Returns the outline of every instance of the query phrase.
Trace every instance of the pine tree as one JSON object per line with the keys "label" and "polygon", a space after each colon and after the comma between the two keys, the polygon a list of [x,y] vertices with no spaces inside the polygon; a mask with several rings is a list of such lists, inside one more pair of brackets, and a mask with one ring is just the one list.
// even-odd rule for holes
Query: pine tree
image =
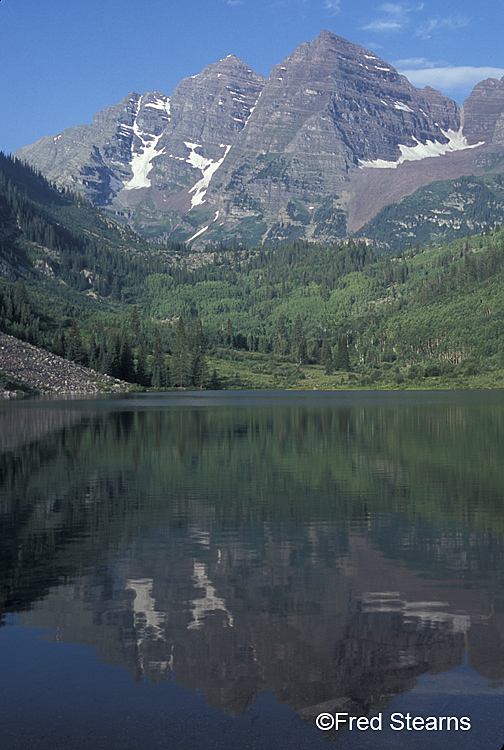
{"label": "pine tree", "polygon": [[297,360],[299,364],[308,364],[308,357],[307,344],[306,340],[304,336],[302,336],[297,349]]}
{"label": "pine tree", "polygon": [[332,374],[333,370],[333,359],[332,350],[326,335],[324,337],[322,345],[321,359],[325,369],[325,374],[328,375]]}
{"label": "pine tree", "polygon": [[233,327],[230,318],[228,318],[226,326],[226,334],[225,341],[226,345],[232,348],[234,345],[234,338]]}
{"label": "pine tree", "polygon": [[198,354],[205,354],[207,346],[207,340],[203,328],[201,320],[198,317],[195,339],[195,349]]}
{"label": "pine tree", "polygon": [[156,327],[155,334],[152,355],[152,369],[151,380],[153,388],[162,388],[166,387],[166,363],[161,340],[160,331]]}
{"label": "pine tree", "polygon": [[348,371],[350,368],[349,351],[348,353],[347,339],[346,335],[341,335],[338,340],[337,359],[337,369],[344,371]]}
{"label": "pine tree", "polygon": [[145,347],[142,341],[138,352],[135,369],[135,382],[140,385],[144,387],[148,387],[152,384],[149,376],[147,372]]}
{"label": "pine tree", "polygon": [[190,365],[189,350],[187,344],[184,321],[181,315],[178,321],[176,338],[172,353],[172,385],[182,388],[188,385],[190,381]]}
{"label": "pine tree", "polygon": [[286,325],[286,320],[285,316],[282,312],[278,317],[276,332],[274,342],[274,354],[284,355],[288,353],[289,347],[287,338]]}
{"label": "pine tree", "polygon": [[121,340],[119,355],[119,359],[120,379],[129,382],[135,382],[135,372],[133,356],[129,343],[127,332],[124,330]]}
{"label": "pine tree", "polygon": [[103,372],[115,378],[120,378],[121,374],[120,361],[120,340],[116,330],[110,332],[102,349],[102,359],[100,369]]}
{"label": "pine tree", "polygon": [[291,352],[298,352],[301,340],[303,336],[303,326],[301,317],[299,312],[295,320],[292,334],[291,345]]}
{"label": "pine tree", "polygon": [[62,329],[58,329],[54,334],[51,347],[53,352],[57,355],[65,357],[66,351],[66,341],[64,333]]}
{"label": "pine tree", "polygon": [[214,390],[220,390],[221,388],[221,383],[217,373],[216,369],[214,368],[209,384],[209,389]]}
{"label": "pine tree", "polygon": [[192,381],[193,385],[201,390],[205,387],[208,380],[208,368],[205,357],[202,353],[196,353],[192,362]]}
{"label": "pine tree", "polygon": [[138,311],[136,305],[135,305],[130,315],[131,332],[133,336],[133,341],[137,341],[140,331],[140,321]]}
{"label": "pine tree", "polygon": [[101,359],[101,355],[100,348],[94,333],[92,333],[88,348],[89,352],[89,366],[97,371],[99,368]]}
{"label": "pine tree", "polygon": [[87,352],[83,344],[80,329],[77,320],[73,320],[68,336],[66,350],[66,357],[71,360],[85,366],[89,363]]}
{"label": "pine tree", "polygon": [[310,362],[319,363],[321,356],[321,350],[319,345],[316,340],[310,340],[307,344],[308,354],[308,358]]}

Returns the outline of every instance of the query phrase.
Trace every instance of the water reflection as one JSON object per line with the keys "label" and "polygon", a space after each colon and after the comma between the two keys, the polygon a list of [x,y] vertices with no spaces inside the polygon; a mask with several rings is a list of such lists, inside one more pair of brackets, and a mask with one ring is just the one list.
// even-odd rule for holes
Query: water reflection
{"label": "water reflection", "polygon": [[[92,645],[104,663],[122,665],[135,680],[165,681],[174,675],[181,686],[202,691],[208,703],[235,716],[247,711],[261,693],[272,690],[278,701],[308,717],[329,700],[362,713],[384,710],[393,696],[413,689],[419,675],[446,672],[466,662],[482,676],[495,680],[504,679],[503,556],[503,401],[451,397],[435,404],[376,397],[368,402],[313,399],[294,406],[253,403],[240,407],[220,396],[219,406],[170,398],[151,409],[152,401],[139,399],[109,408],[105,404],[10,406],[0,415],[5,449],[0,457],[2,532],[2,612],[23,612],[22,625],[48,628],[47,638]],[[16,414],[22,414],[23,432],[15,432]]]}

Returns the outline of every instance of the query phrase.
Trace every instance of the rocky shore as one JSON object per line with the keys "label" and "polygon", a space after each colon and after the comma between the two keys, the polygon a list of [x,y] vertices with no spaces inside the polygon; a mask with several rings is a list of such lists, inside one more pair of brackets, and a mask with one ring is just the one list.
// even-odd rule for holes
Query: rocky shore
{"label": "rocky shore", "polygon": [[[58,394],[86,394],[128,391],[132,389],[131,384],[113,378],[77,364],[8,335],[0,333],[0,374],[4,373],[3,381],[15,381],[23,386],[24,391],[31,394],[53,393]],[[14,398],[19,394],[12,384],[3,387],[0,381],[0,398]]]}

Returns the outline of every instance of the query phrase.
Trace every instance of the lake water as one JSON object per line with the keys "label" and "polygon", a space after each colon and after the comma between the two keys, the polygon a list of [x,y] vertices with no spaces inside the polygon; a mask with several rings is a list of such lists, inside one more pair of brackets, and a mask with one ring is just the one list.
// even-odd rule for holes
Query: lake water
{"label": "lake water", "polygon": [[1,713],[0,747],[9,750],[265,750],[325,748],[331,739],[343,750],[414,748],[501,750],[504,735],[504,392],[187,393],[119,398],[9,402],[0,406]]}

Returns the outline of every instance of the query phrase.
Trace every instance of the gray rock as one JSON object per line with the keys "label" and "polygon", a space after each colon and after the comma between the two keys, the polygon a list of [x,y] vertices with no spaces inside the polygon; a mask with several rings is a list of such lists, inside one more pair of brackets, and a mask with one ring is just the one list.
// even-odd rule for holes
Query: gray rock
{"label": "gray rock", "polygon": [[477,84],[469,97],[464,103],[463,109],[464,113],[464,133],[469,143],[473,144],[484,142],[486,146],[483,153],[478,156],[477,164],[487,169],[499,163],[504,155],[504,76],[500,81],[496,79],[487,79]]}
{"label": "gray rock", "polygon": [[[330,241],[347,233],[347,214],[354,215],[358,204],[360,225],[371,218],[384,200],[381,179],[359,179],[361,171],[378,172],[374,167],[396,167],[400,161],[418,160],[418,167],[408,166],[407,180],[399,169],[389,171],[387,190],[395,201],[438,176],[436,170],[424,168],[425,157],[449,152],[447,172],[451,177],[474,172],[485,161],[504,151],[504,80],[479,83],[464,106],[466,144],[460,132],[462,113],[457,103],[431,88],[416,89],[390,65],[371,52],[325,30],[313,42],[304,42],[264,79],[233,54],[205,68],[199,75],[182,80],[170,98],[160,92],[134,93],[96,115],[90,126],[81,125],[23,148],[17,154],[58,184],[81,192],[96,205],[103,206],[136,229],[158,240],[169,238],[200,243],[232,237],[252,242],[300,237]],[[488,144],[469,157],[464,147],[482,141]]]}

